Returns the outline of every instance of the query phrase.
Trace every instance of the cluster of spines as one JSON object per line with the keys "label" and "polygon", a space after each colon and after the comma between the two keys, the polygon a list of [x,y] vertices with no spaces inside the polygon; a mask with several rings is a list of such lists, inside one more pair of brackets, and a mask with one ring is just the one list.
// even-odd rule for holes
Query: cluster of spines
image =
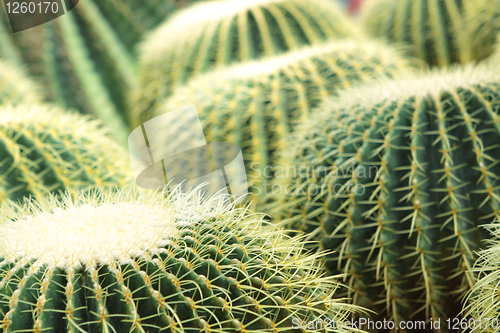
{"label": "cluster of spines", "polygon": [[[57,263],[64,255],[47,263],[33,255],[17,257],[3,246],[0,252],[1,327],[4,331],[31,330],[41,332],[50,327],[56,331],[81,332],[123,331],[172,332],[249,332],[304,331],[293,327],[292,320],[311,321],[328,319],[342,321],[354,308],[330,299],[339,285],[331,278],[321,277],[316,255],[304,255],[301,250],[303,245],[301,239],[285,237],[281,229],[264,224],[263,217],[248,213],[240,209],[214,209],[213,201],[200,205],[191,201],[171,202],[156,194],[140,197],[135,196],[81,197],[75,204],[88,212],[94,205],[128,203],[139,217],[145,205],[158,210],[168,210],[164,204],[177,205],[180,210],[175,222],[179,233],[174,236],[165,234],[161,226],[150,226],[157,229],[158,237],[168,237],[165,247],[143,249],[140,257],[106,253],[106,263],[99,263],[91,252],[83,261]],[[37,214],[68,208],[75,205],[73,201],[55,205],[43,202],[28,206],[3,206],[4,220],[25,218],[20,212],[33,214],[29,223],[37,223]],[[84,223],[85,214],[74,216],[74,223]],[[188,214],[198,212],[202,214],[194,219],[181,210]],[[319,328],[305,330],[309,332],[324,331]],[[120,216],[116,216],[116,223],[120,223]],[[1,234],[9,233],[2,228]]]}
{"label": "cluster of spines", "polygon": [[132,181],[125,152],[112,141],[100,127],[99,123],[69,112],[64,112],[56,107],[23,105],[16,107],[0,107],[0,149],[1,153],[0,168],[0,202],[9,199],[15,201],[30,197],[41,197],[51,192],[56,193],[63,190],[73,191],[79,188],[110,186],[123,186]]}
{"label": "cluster of spines", "polygon": [[275,157],[289,146],[289,136],[297,124],[310,117],[313,109],[324,98],[336,94],[337,90],[355,85],[382,76],[397,77],[412,69],[411,61],[405,58],[396,50],[381,43],[366,41],[333,41],[272,58],[221,69],[193,79],[185,87],[180,87],[165,102],[165,107],[159,110],[157,114],[192,104],[196,105],[208,141],[213,142],[221,141],[233,142],[241,147],[250,180],[249,184],[253,189],[260,201],[269,189],[265,185],[272,174],[268,171],[277,165]]}
{"label": "cluster of spines", "polygon": [[475,253],[486,234],[477,225],[498,219],[500,206],[498,187],[499,176],[498,157],[500,88],[496,74],[490,73],[494,67],[482,66],[422,75],[412,79],[379,83],[375,86],[344,92],[340,98],[326,103],[309,124],[297,130],[298,137],[283,164],[308,168],[307,174],[277,181],[283,186],[290,185],[287,192],[281,192],[276,198],[275,219],[290,218],[289,223],[319,241],[323,249],[335,249],[337,254],[330,258],[327,267],[334,272],[345,272],[356,303],[398,320],[404,320],[415,314],[425,319],[457,316],[459,309],[449,305],[473,287],[474,275],[470,270],[475,260]]}
{"label": "cluster of spines", "polygon": [[284,1],[280,0],[252,1],[211,1],[193,6],[173,17],[148,36],[141,49],[139,73],[140,85],[133,102],[134,110],[130,121],[134,127],[148,119],[145,113],[155,110],[177,85],[185,83],[194,75],[205,72],[218,66],[226,66],[233,63],[271,56],[327,40],[359,36],[359,32],[342,10],[333,3],[320,0],[307,1],[299,0]]}
{"label": "cluster of spines", "polygon": [[497,321],[500,315],[500,309],[498,301],[498,282],[500,278],[499,270],[500,266],[499,227],[500,225],[498,220],[484,227],[492,234],[486,243],[487,248],[478,253],[479,257],[473,268],[474,271],[477,275],[477,279],[472,289],[465,299],[463,313],[463,315],[474,320],[481,329],[481,332],[496,333],[500,331]]}
{"label": "cluster of spines", "polygon": [[[499,30],[489,27],[494,20],[495,16],[492,12],[493,8],[498,5],[497,1],[454,1],[432,0],[417,1],[379,0],[371,0],[366,2],[362,9],[365,30],[374,37],[386,39],[393,43],[407,43],[415,56],[426,61],[431,66],[447,67],[454,63],[466,64],[472,61],[479,61],[488,55],[483,50],[491,50],[491,40]],[[473,45],[479,46],[480,52]]]}

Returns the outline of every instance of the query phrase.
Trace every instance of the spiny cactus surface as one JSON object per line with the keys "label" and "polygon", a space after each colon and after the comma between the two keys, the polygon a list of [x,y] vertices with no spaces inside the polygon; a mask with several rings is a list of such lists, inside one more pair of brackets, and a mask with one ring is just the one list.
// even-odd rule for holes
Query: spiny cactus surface
{"label": "spiny cactus surface", "polygon": [[461,1],[433,0],[414,1],[410,0],[367,0],[362,9],[362,19],[366,31],[374,37],[384,38],[391,42],[409,44],[414,56],[426,61],[431,66],[445,67],[455,63],[466,64],[472,61],[479,61],[486,57],[492,50],[493,40],[499,30],[495,27],[499,4],[498,0],[465,0]]}
{"label": "spiny cactus surface", "polygon": [[186,82],[194,75],[204,72],[217,66],[228,65],[236,62],[276,55],[302,46],[316,43],[330,39],[357,37],[359,33],[354,25],[345,14],[333,1],[313,0],[227,0],[223,1],[210,1],[192,6],[174,16],[147,37],[141,48],[139,64],[139,88],[132,100],[133,113],[129,119],[134,127],[149,119],[143,114],[161,105],[163,99],[170,94],[175,86]]}
{"label": "spiny cactus surface", "polygon": [[282,230],[265,224],[263,216],[226,206],[218,197],[201,203],[195,195],[175,195],[166,197],[161,193],[145,193],[124,192],[117,194],[103,192],[74,200],[70,197],[63,202],[45,200],[26,207],[3,206],[0,230],[3,240],[0,245],[0,326],[4,332],[34,331],[69,332],[265,332],[324,332],[320,329],[294,329],[293,321],[342,320],[355,309],[331,298],[338,286],[334,280],[320,276],[315,255],[303,255],[301,240],[284,236]]}
{"label": "spiny cactus surface", "polygon": [[4,105],[8,104],[15,105],[21,103],[35,103],[41,101],[41,97],[39,95],[39,89],[25,74],[25,70],[9,62],[0,60],[0,105]]}
{"label": "spiny cactus surface", "polygon": [[290,134],[298,123],[302,122],[311,116],[311,109],[317,105],[321,99],[336,93],[340,89],[381,76],[397,77],[411,68],[411,61],[401,56],[399,52],[381,43],[366,41],[334,41],[280,56],[216,71],[190,81],[185,87],[179,87],[167,101],[161,111],[173,110],[186,105],[195,104],[202,121],[207,141],[214,142],[233,142],[242,148],[250,186],[257,198],[264,198],[268,189],[266,185],[272,175],[268,167],[276,165],[276,154],[288,147]]}
{"label": "spiny cactus surface", "polygon": [[21,105],[16,107],[0,106],[0,202],[9,199],[15,201],[21,200],[30,196],[40,197],[50,192],[57,192],[63,190],[73,191],[80,188],[107,186],[122,186],[132,181],[126,152],[105,135],[98,122],[89,120],[85,117],[68,112],[64,112],[57,107],[47,106],[31,106]]}
{"label": "spiny cactus surface", "polygon": [[487,235],[478,225],[488,223],[499,217],[500,201],[500,75],[490,66],[467,67],[431,72],[403,79],[387,81],[340,93],[340,97],[326,102],[312,114],[314,118],[296,130],[297,135],[282,162],[287,171],[275,182],[272,213],[277,220],[288,219],[290,227],[305,232],[323,248],[337,251],[328,259],[327,268],[333,272],[345,272],[354,302],[395,320],[409,320],[456,317],[460,310],[457,299],[471,288],[474,282],[474,275],[470,270],[476,259],[475,253]]}
{"label": "spiny cactus surface", "polygon": [[486,229],[491,232],[491,238],[488,240],[486,249],[479,252],[479,258],[474,266],[474,270],[478,275],[478,279],[470,293],[465,300],[464,309],[464,316],[471,318],[476,325],[474,332],[480,332],[495,333],[500,332],[500,324],[498,321],[500,317],[500,305],[498,302],[499,293],[498,288],[500,277],[500,240],[499,242],[500,231],[498,221],[494,223],[487,225]]}

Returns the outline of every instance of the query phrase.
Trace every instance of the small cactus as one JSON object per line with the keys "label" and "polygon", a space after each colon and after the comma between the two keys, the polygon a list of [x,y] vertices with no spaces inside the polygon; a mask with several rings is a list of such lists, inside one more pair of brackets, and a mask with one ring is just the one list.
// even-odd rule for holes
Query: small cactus
{"label": "small cactus", "polygon": [[500,317],[500,303],[498,302],[499,294],[498,286],[500,281],[500,243],[499,239],[500,233],[500,226],[496,220],[495,223],[485,226],[487,230],[491,232],[492,237],[488,241],[488,248],[478,253],[479,258],[474,266],[474,270],[478,275],[478,279],[475,283],[473,288],[465,300],[464,309],[463,313],[465,318],[470,318],[476,323],[476,332],[496,333],[500,332],[500,324],[498,321]]}
{"label": "small cactus", "polygon": [[296,130],[296,136],[281,163],[296,172],[288,172],[275,182],[270,209],[272,216],[278,220],[286,219],[290,228],[306,232],[323,249],[336,251],[328,260],[326,266],[332,273],[347,272],[347,283],[352,289],[351,295],[356,303],[398,321],[437,318],[456,317],[459,312],[457,299],[472,287],[475,276],[470,270],[476,259],[476,253],[487,233],[477,226],[500,218],[500,129],[500,73],[488,65],[470,66],[450,70],[439,70],[395,80],[381,80],[376,84],[340,92],[340,97],[328,100],[312,113],[312,119]]}
{"label": "small cactus", "polygon": [[397,50],[380,43],[368,41],[349,41],[345,40],[326,43],[292,52],[287,54],[218,70],[193,79],[184,87],[179,88],[164,102],[164,106],[159,113],[189,105],[195,104],[202,121],[207,141],[233,142],[242,148],[251,187],[259,202],[265,195],[266,189],[262,187],[270,180],[269,167],[276,165],[276,155],[288,146],[289,137],[295,126],[311,116],[311,109],[317,105],[321,99],[336,93],[340,89],[381,76],[397,77],[411,68],[411,61],[403,57]]}
{"label": "small cactus", "polygon": [[499,0],[465,0],[461,1],[429,0],[416,1],[408,0],[366,0],[362,10],[362,20],[366,31],[374,37],[383,38],[391,42],[408,44],[414,56],[424,60],[431,66],[447,67],[454,63],[458,63],[464,65],[470,62],[482,60],[492,51],[491,47],[498,29],[494,27],[499,5]]}
{"label": "small cactus", "polygon": [[0,60],[0,105],[10,104],[14,105],[22,103],[35,103],[41,100],[38,87],[26,77],[24,70],[9,62]]}
{"label": "small cactus", "polygon": [[[348,315],[359,309],[330,298],[339,286],[333,279],[321,277],[316,255],[302,254],[303,241],[285,236],[282,230],[264,222],[263,216],[228,206],[217,197],[201,202],[198,196],[174,194],[166,197],[161,193],[125,191],[118,193],[101,191],[76,198],[66,197],[64,201],[45,200],[26,206],[3,205],[0,216],[0,298],[0,328],[5,332],[31,331],[72,332],[194,332],[324,332],[323,329],[298,329],[298,323],[325,320],[346,320]],[[351,332],[340,328],[338,332]]]}
{"label": "small cactus", "polygon": [[143,114],[155,110],[177,85],[185,83],[193,76],[216,67],[278,54],[304,46],[327,40],[358,36],[359,32],[343,11],[332,1],[314,0],[227,0],[225,1],[211,1],[194,5],[172,17],[147,37],[140,50],[139,71],[139,89],[135,92],[132,103],[130,122],[135,127],[149,119]]}
{"label": "small cactus", "polygon": [[0,202],[7,200],[17,201],[30,196],[41,197],[48,193],[81,188],[107,186],[122,186],[133,181],[129,167],[128,154],[106,136],[99,123],[82,116],[68,112],[64,112],[57,107],[36,105],[0,106]]}

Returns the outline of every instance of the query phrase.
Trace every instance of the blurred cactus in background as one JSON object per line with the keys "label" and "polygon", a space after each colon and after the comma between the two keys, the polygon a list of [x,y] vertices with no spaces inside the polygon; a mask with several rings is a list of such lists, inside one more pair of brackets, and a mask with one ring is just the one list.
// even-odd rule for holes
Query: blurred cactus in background
{"label": "blurred cactus in background", "polygon": [[32,196],[39,198],[46,194],[63,190],[74,191],[79,188],[109,187],[122,186],[133,183],[132,174],[126,152],[105,135],[105,131],[99,128],[100,124],[75,113],[65,112],[57,107],[45,105],[21,105],[16,107],[0,106],[0,202],[7,199],[15,201]]}
{"label": "blurred cactus in background", "polygon": [[345,13],[334,1],[314,0],[231,0],[227,1],[211,1],[195,5],[175,15],[147,37],[141,48],[139,72],[139,89],[135,94],[132,103],[133,114],[129,118],[133,128],[147,120],[149,115],[156,110],[164,98],[171,94],[175,86],[186,82],[194,75],[205,72],[215,67],[280,54],[303,46],[325,41],[329,39],[337,39],[360,36],[358,29]]}
{"label": "blurred cactus in background", "polygon": [[75,8],[59,18],[37,27],[14,34],[12,34],[3,3],[0,4],[0,57],[26,63],[30,72],[43,88],[46,100],[54,102],[65,108],[73,108],[83,113],[97,115],[108,128],[116,140],[125,146],[129,130],[123,117],[127,108],[125,93],[137,84],[136,71],[135,45],[148,30],[153,28],[175,11],[176,6],[187,5],[187,0],[176,4],[174,0],[149,0],[145,1],[113,0],[99,1],[87,0],[80,1]]}
{"label": "blurred cactus in background", "polygon": [[362,21],[368,34],[376,38],[381,38],[394,43],[403,43],[409,45],[414,56],[424,60],[431,66],[447,67],[454,63],[466,64],[473,61],[479,61],[491,54],[496,35],[500,30],[500,22],[498,18],[500,11],[500,0],[465,0],[461,1],[431,0],[414,1],[410,0],[366,0],[362,10]]}
{"label": "blurred cactus in background", "polygon": [[395,49],[381,43],[364,40],[357,41],[341,40],[309,47],[282,55],[220,69],[194,78],[185,86],[177,88],[170,97],[164,101],[165,105],[158,110],[158,114],[192,104],[196,105],[201,118],[207,140],[213,142],[233,142],[242,148],[251,187],[258,193],[259,201],[264,199],[265,191],[262,187],[273,175],[265,171],[276,165],[276,156],[289,145],[289,137],[296,125],[306,120],[312,115],[314,107],[324,98],[336,94],[339,89],[346,88],[382,76],[399,77],[412,70],[412,62]]}

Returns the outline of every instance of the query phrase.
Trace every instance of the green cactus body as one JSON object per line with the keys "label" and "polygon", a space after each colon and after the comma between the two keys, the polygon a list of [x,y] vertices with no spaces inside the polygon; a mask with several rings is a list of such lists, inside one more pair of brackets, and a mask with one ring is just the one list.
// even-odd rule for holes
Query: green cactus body
{"label": "green cactus body", "polygon": [[79,1],[75,8],[59,18],[41,26],[14,34],[11,32],[3,4],[0,9],[0,38],[0,56],[10,59],[22,60],[29,65],[30,72],[41,82],[47,100],[56,102],[65,108],[74,108],[85,114],[90,113],[96,114],[108,128],[117,141],[125,147],[129,130],[124,117],[127,106],[126,91],[133,90],[137,82],[136,63],[134,56],[134,46],[145,32],[159,23],[160,19],[165,18],[174,10],[174,0],[152,0],[136,2],[122,0],[96,1]]}
{"label": "green cactus body", "polygon": [[482,50],[491,50],[491,41],[499,30],[490,28],[495,23],[486,23],[494,19],[493,8],[498,6],[498,1],[480,0],[449,1],[445,0],[423,0],[419,1],[407,0],[367,0],[362,9],[362,19],[366,31],[374,37],[384,38],[391,42],[408,44],[414,56],[424,60],[431,66],[445,67],[455,63],[465,64],[474,60],[478,61],[484,58],[488,54],[481,54]]}
{"label": "green cactus body", "polygon": [[188,105],[195,104],[202,121],[207,141],[214,142],[234,142],[242,148],[250,185],[258,202],[262,201],[266,193],[266,185],[272,175],[268,167],[276,166],[276,155],[288,146],[290,134],[296,125],[311,116],[310,110],[318,104],[322,98],[335,94],[337,90],[384,75],[397,77],[411,68],[410,61],[401,56],[397,51],[383,44],[369,41],[334,41],[328,43],[304,49],[280,56],[218,70],[193,79],[186,86],[178,88],[169,99],[164,102],[163,112],[173,110]]}
{"label": "green cactus body", "polygon": [[497,220],[495,223],[487,225],[486,229],[491,232],[491,237],[488,241],[488,247],[484,250],[478,253],[479,258],[474,267],[474,271],[478,274],[478,278],[473,288],[465,300],[464,309],[464,316],[470,317],[469,322],[476,322],[476,328],[475,332],[496,333],[500,332],[500,325],[498,321],[500,317],[500,305],[498,302],[498,287],[500,276],[499,272],[500,264],[500,256],[499,225]]}
{"label": "green cactus body", "polygon": [[328,260],[327,267],[333,272],[347,272],[348,285],[354,289],[351,295],[356,303],[396,320],[410,320],[450,317],[456,317],[460,311],[456,299],[472,287],[474,277],[470,269],[476,260],[474,254],[487,234],[477,226],[499,218],[500,132],[500,75],[490,66],[467,67],[431,72],[404,79],[381,81],[374,85],[342,92],[339,98],[329,100],[314,112],[313,120],[297,130],[297,135],[282,164],[294,167],[298,175],[290,173],[276,180],[271,215],[278,220],[288,219],[290,227],[308,233],[311,238],[319,241],[321,248],[337,250]]}
{"label": "green cactus body", "polygon": [[6,104],[14,105],[22,103],[38,103],[41,99],[38,87],[25,76],[23,69],[9,62],[4,61],[0,61],[0,105],[8,105]]}
{"label": "green cactus body", "polygon": [[99,195],[84,196],[77,200],[69,198],[62,203],[46,200],[30,206],[3,207],[0,233],[5,241],[0,244],[0,326],[3,332],[31,331],[36,332],[183,332],[325,332],[319,329],[293,329],[294,321],[342,320],[356,308],[331,299],[338,285],[333,279],[320,276],[316,255],[304,255],[301,251],[303,244],[301,240],[284,236],[281,229],[265,225],[262,216],[226,206],[217,198],[200,203],[196,196],[165,196],[160,193],[137,194],[132,192],[115,194],[103,192]]}
{"label": "green cactus body", "polygon": [[154,111],[171,92],[175,85],[186,83],[193,75],[204,72],[217,66],[223,66],[238,62],[271,56],[304,46],[327,40],[359,36],[356,27],[333,1],[311,0],[231,0],[227,1],[212,1],[195,5],[175,15],[147,37],[141,49],[139,65],[139,88],[132,100],[133,106],[130,120],[134,128],[150,118],[150,110]]}
{"label": "green cactus body", "polygon": [[17,201],[29,196],[40,197],[50,192],[65,190],[74,191],[79,188],[110,186],[122,186],[133,181],[126,152],[105,135],[98,122],[89,120],[85,117],[48,106],[30,106],[23,105],[14,107],[4,106],[0,108],[0,203],[7,199]]}

